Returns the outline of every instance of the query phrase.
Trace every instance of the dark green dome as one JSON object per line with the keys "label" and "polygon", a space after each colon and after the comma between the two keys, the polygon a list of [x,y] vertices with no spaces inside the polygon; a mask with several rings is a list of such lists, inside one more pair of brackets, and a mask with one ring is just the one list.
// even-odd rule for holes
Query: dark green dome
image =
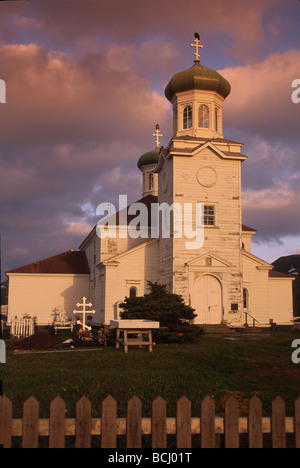
{"label": "dark green dome", "polygon": [[224,99],[230,94],[231,87],[228,81],[217,72],[211,69],[207,68],[200,64],[200,62],[195,61],[194,65],[190,68],[184,71],[177,73],[172,77],[165,90],[165,95],[170,102],[174,95],[179,92],[195,89],[198,90],[203,90],[214,91],[221,95]]}
{"label": "dark green dome", "polygon": [[158,163],[159,155],[159,149],[155,148],[154,150],[144,153],[139,159],[137,165],[139,169],[143,166],[146,165],[152,164],[156,164]]}

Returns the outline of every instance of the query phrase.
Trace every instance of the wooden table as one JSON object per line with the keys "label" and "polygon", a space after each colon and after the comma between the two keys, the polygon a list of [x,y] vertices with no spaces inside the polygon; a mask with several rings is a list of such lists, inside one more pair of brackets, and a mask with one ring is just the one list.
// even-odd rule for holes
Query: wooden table
{"label": "wooden table", "polygon": [[[122,329],[118,328],[117,331],[116,344],[116,348],[119,349],[121,343],[124,348],[124,352],[127,353],[128,351],[128,346],[137,345],[140,349],[144,346],[148,347],[149,352],[152,352],[153,348],[152,333],[152,329]],[[143,336],[147,336],[144,341]],[[124,335],[121,338],[121,332]],[[131,335],[136,335],[133,337],[129,336]],[[139,336],[136,338],[137,333]]]}
{"label": "wooden table", "polygon": [[124,352],[128,354],[128,346],[138,346],[141,348],[147,345],[149,353],[153,351],[152,330],[154,328],[159,328],[159,322],[156,322],[144,320],[119,320],[117,321],[110,321],[110,325],[117,329],[116,334],[116,349],[119,349],[121,343],[124,348]]}

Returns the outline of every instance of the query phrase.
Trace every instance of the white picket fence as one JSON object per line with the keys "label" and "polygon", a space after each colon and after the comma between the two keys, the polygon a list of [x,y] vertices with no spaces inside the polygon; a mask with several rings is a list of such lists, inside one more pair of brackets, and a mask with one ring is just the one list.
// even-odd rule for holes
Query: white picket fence
{"label": "white picket fence", "polygon": [[35,322],[34,318],[20,318],[16,317],[11,319],[11,325],[10,334],[15,337],[19,338],[23,338],[28,337],[34,334],[35,330]]}

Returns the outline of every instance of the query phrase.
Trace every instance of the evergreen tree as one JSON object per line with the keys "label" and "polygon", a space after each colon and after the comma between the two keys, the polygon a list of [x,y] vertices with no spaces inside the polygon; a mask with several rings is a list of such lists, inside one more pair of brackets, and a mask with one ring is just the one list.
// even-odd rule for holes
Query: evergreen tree
{"label": "evergreen tree", "polygon": [[203,329],[190,323],[196,316],[194,313],[195,309],[185,304],[182,296],[168,292],[166,286],[162,284],[154,283],[148,281],[148,285],[150,292],[140,297],[126,297],[123,303],[118,306],[123,309],[120,313],[121,319],[143,319],[157,321],[160,323],[160,327],[167,328],[167,330],[154,330],[154,334],[156,341],[163,342],[191,342],[204,333]]}

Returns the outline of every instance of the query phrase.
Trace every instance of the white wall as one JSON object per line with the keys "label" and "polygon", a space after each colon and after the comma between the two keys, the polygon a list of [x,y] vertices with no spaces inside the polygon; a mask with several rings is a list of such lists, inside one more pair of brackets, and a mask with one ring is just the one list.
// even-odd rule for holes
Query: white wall
{"label": "white wall", "polygon": [[117,305],[124,300],[126,296],[129,296],[130,287],[136,286],[137,290],[137,295],[141,296],[148,292],[147,285],[147,279],[153,282],[158,281],[158,241],[152,240],[129,251],[125,254],[115,257],[117,265],[106,265],[105,270],[105,324],[109,324],[111,320],[118,319],[120,310]]}
{"label": "white wall", "polygon": [[293,316],[293,308],[292,287],[292,283],[291,279],[279,278],[269,278],[269,297],[270,309],[269,314],[274,323],[281,324],[292,324]]}
{"label": "white wall", "polygon": [[11,318],[17,316],[22,318],[25,313],[31,316],[37,316],[37,325],[48,325],[52,324],[55,312],[55,308],[63,308],[67,316],[74,318],[73,310],[78,308],[76,306],[77,302],[82,302],[82,297],[86,297],[89,301],[89,275],[50,274],[9,274],[8,320],[9,323]]}

